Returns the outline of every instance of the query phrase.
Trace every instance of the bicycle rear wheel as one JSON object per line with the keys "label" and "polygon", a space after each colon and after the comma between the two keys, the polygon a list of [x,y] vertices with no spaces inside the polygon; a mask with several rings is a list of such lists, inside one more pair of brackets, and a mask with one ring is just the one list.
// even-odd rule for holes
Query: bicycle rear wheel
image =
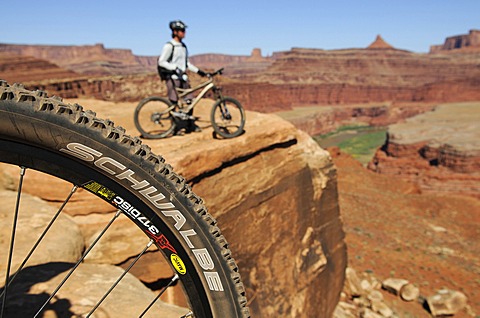
{"label": "bicycle rear wheel", "polygon": [[[0,162],[39,171],[71,183],[110,204],[140,229],[145,236],[145,241],[153,244],[169,265],[173,277],[169,285],[180,280],[188,305],[188,311],[185,317],[249,317],[244,290],[237,267],[228,246],[213,217],[209,215],[201,198],[194,194],[183,178],[176,174],[163,158],[152,153],[149,147],[142,144],[140,140],[126,135],[123,128],[114,126],[112,122],[96,118],[95,113],[83,110],[82,106],[66,104],[57,98],[49,98],[42,92],[31,92],[18,85],[10,86],[5,82],[0,81]],[[7,278],[0,292],[3,296],[0,300],[2,312],[9,316],[16,306],[22,305],[22,299],[7,297],[7,291],[14,287],[16,280],[11,281],[7,271]],[[114,317],[123,317],[125,313],[117,312]],[[76,265],[83,266],[81,258]],[[93,244],[84,253],[90,252]],[[44,307],[39,308],[38,317]],[[24,214],[33,211],[19,211]],[[53,298],[53,294],[44,306]]]}
{"label": "bicycle rear wheel", "polygon": [[240,102],[233,98],[229,97],[224,97],[223,100],[217,100],[213,106],[211,112],[211,120],[213,127],[214,131],[219,135],[225,138],[231,138],[236,137],[242,134],[244,129],[245,121],[245,112]]}
{"label": "bicycle rear wheel", "polygon": [[144,138],[154,139],[165,138],[174,132],[176,124],[170,113],[172,109],[172,105],[168,99],[162,97],[152,96],[153,97],[148,97],[140,101],[135,110],[134,117],[135,126]]}

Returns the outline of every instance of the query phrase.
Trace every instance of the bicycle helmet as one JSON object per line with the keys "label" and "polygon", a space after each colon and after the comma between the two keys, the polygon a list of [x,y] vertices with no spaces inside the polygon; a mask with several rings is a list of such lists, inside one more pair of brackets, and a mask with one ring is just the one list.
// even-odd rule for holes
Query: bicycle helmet
{"label": "bicycle helmet", "polygon": [[171,21],[169,24],[170,29],[173,31],[173,30],[177,30],[186,29],[187,27],[187,25],[180,20],[174,20],[176,21]]}

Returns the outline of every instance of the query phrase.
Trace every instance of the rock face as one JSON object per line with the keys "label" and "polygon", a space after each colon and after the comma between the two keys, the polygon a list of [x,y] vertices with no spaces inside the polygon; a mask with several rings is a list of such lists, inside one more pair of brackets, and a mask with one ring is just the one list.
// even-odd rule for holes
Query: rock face
{"label": "rock face", "polygon": [[458,193],[480,198],[480,133],[478,129],[478,123],[480,119],[480,108],[478,103],[462,103],[462,104],[438,106],[434,111],[413,117],[404,122],[393,125],[389,127],[387,142],[376,154],[369,168],[377,172],[406,179],[414,182],[424,191],[442,193]]}
{"label": "rock face", "polygon": [[[347,257],[337,195],[336,171],[328,152],[322,149],[305,133],[298,130],[291,124],[275,116],[251,112],[247,112],[246,132],[242,136],[229,140],[212,139],[212,129],[208,121],[211,101],[205,100],[195,111],[195,115],[200,117],[198,124],[204,129],[200,133],[147,142],[155,152],[163,155],[176,171],[187,179],[197,194],[204,198],[209,211],[218,221],[223,233],[229,242],[240,269],[250,303],[252,317],[330,317],[337,303],[343,286]],[[105,102],[97,103],[93,102],[87,107],[97,111],[100,117],[108,117],[135,134],[131,117],[134,104],[117,105]],[[121,235],[112,235],[111,244],[107,241],[104,250],[120,250],[110,260],[101,252],[92,256],[92,261],[120,263],[134,256],[138,249],[132,246],[132,253],[128,254],[133,241],[120,246],[117,241]],[[95,233],[97,214],[90,215],[76,214],[74,219],[79,222],[83,233]],[[4,176],[5,183],[14,188],[15,178]],[[56,201],[54,193],[49,193],[49,200]],[[84,199],[78,203],[89,204]],[[86,102],[77,101],[86,107]],[[47,188],[56,189],[61,187],[53,186]],[[141,269],[148,272],[148,266]]]}
{"label": "rock face", "polygon": [[362,104],[351,106],[347,105],[343,106],[331,106],[317,107],[313,106],[307,107],[294,107],[292,110],[276,112],[276,114],[292,123],[298,128],[306,132],[312,136],[329,133],[342,126],[349,125],[367,124],[371,126],[387,126],[405,119],[425,112],[430,110],[435,106],[428,103],[399,103],[395,104],[391,103],[373,103],[371,104]]}
{"label": "rock face", "polygon": [[[43,317],[77,317],[86,316],[104,294],[123,273],[122,269],[112,265],[90,264],[81,264],[67,282],[59,291],[43,312]],[[17,279],[9,290],[9,299],[14,300],[8,303],[5,316],[9,318],[22,317],[34,317],[38,310],[48,298],[74,264],[54,262],[31,268],[26,268]],[[131,274],[127,273],[122,281],[94,313],[94,317],[117,317],[125,318],[138,316],[149,304],[156,295]],[[154,313],[161,312],[163,317],[180,317],[188,312],[187,309],[157,301],[145,317],[153,317]],[[23,298],[23,302],[18,300]]]}
{"label": "rock face", "polygon": [[385,41],[380,35],[377,35],[377,36],[374,42],[371,43],[368,47],[368,49],[393,49],[393,46],[392,46],[386,42]]}
{"label": "rock face", "polygon": [[107,49],[101,44],[78,46],[25,45],[20,45],[0,44],[0,52],[4,52],[24,56],[29,56],[52,62],[63,68],[68,69],[80,74],[95,75],[129,74],[150,72],[155,70],[156,60],[150,58],[139,56],[134,56],[131,50],[123,49]]}
{"label": "rock face", "polygon": [[[253,50],[251,56],[233,56],[218,54],[204,54],[192,57],[193,62],[201,67],[214,69],[225,67],[225,80],[221,83],[226,95],[237,97],[249,109],[265,112],[286,110],[296,106],[315,105],[340,105],[358,103],[374,103],[448,102],[480,100],[480,56],[478,48],[479,31],[472,30],[467,37],[461,37],[459,46],[473,49],[451,50],[456,54],[443,54],[446,49],[437,54],[435,50],[430,54],[420,54],[394,48],[379,37],[365,49],[329,50],[294,48],[289,51],[275,53],[268,57],[262,57],[258,50]],[[128,50],[109,50],[100,45],[78,47],[26,46],[2,44],[0,52],[28,55],[43,59],[75,72],[90,75],[86,80],[29,81],[27,87],[45,89],[63,97],[76,98],[98,98],[117,101],[137,101],[146,96],[159,92],[159,88],[164,86],[159,80],[155,69],[156,57],[136,57]],[[121,75],[129,77],[100,77],[100,75]],[[140,72],[145,74],[133,78],[129,75]],[[458,41],[446,39],[448,43]]]}
{"label": "rock face", "polygon": [[72,71],[64,69],[50,62],[29,56],[24,56],[10,53],[0,52],[0,78],[8,81],[12,83],[16,82],[21,83],[28,81],[32,81],[41,82],[47,80],[72,79],[79,78],[80,75]]}
{"label": "rock face", "polygon": [[[460,313],[460,317],[467,316],[475,316],[474,312],[465,310],[468,302],[466,295],[461,292],[447,289],[442,289],[430,296],[422,296],[418,287],[404,279],[394,278],[388,278],[381,283],[375,276],[370,273],[362,273],[359,276],[353,268],[348,267],[346,271],[346,279],[344,291],[342,294],[342,298],[334,312],[334,318],[343,318],[366,317],[378,318],[409,317],[427,317],[427,312],[421,312],[417,310],[414,312],[398,312],[399,308],[404,307],[409,301],[414,306],[420,306],[430,313],[429,317],[449,317]],[[398,306],[399,298],[404,301],[403,306]],[[388,294],[394,295],[395,297],[389,296]]]}
{"label": "rock face", "polygon": [[[32,256],[28,262],[28,266],[38,265],[48,262],[74,262],[79,259],[84,247],[83,239],[78,226],[68,215],[61,215],[57,222],[51,229],[51,234],[45,237],[44,243],[39,248]],[[16,247],[16,253],[14,253],[12,261],[12,273],[22,264],[25,257],[29,252],[33,243],[37,240],[56,212],[56,209],[38,198],[26,194],[22,199],[21,208],[27,211],[31,210],[39,212],[32,216],[31,214],[19,213],[18,225],[21,230],[16,235],[15,241]],[[0,197],[2,204],[0,207],[0,238],[0,250],[5,253],[0,259],[0,274],[4,278],[7,268],[7,256],[11,234],[11,225],[13,221],[13,207],[16,201],[16,193],[12,191],[0,191]],[[68,229],[69,235],[65,235],[65,229]]]}
{"label": "rock face", "polygon": [[[0,44],[0,54],[7,54],[16,56],[16,58],[28,56],[28,57],[47,61],[78,74],[89,75],[113,75],[143,73],[149,73],[156,72],[156,65],[158,56],[137,56],[133,54],[131,50],[123,49],[107,49],[101,44],[78,46],[28,45],[22,45]],[[226,72],[229,74],[241,74],[256,71],[271,64],[271,59],[262,57],[260,49],[253,49],[251,56],[242,56],[219,54],[203,54],[192,56],[191,59],[192,63],[200,65],[204,68],[219,69],[217,68],[228,66]],[[8,62],[0,61],[0,65],[8,65]],[[248,67],[244,67],[248,64],[252,64]],[[40,65],[39,69],[43,69]]]}
{"label": "rock face", "polygon": [[[434,193],[419,193],[413,184],[404,181],[399,177],[376,173],[364,168],[361,164],[350,156],[330,148],[330,152],[338,171],[338,179],[339,199],[348,249],[349,265],[357,271],[360,285],[363,274],[375,277],[380,283],[391,277],[407,280],[419,288],[422,300],[434,295],[441,289],[461,291],[467,296],[470,309],[458,313],[453,317],[474,317],[480,313],[480,292],[477,281],[478,273],[473,269],[479,266],[480,245],[476,244],[480,225],[480,200],[471,197],[454,195],[438,195]],[[427,312],[427,308],[417,301],[408,302],[401,299],[402,295],[394,296],[388,292],[381,290],[385,297],[386,304],[399,315],[393,317],[431,317]],[[363,317],[359,314],[338,316],[344,318]],[[355,293],[347,292],[353,296],[358,295],[360,288],[356,288]],[[397,284],[401,294],[403,284]],[[408,169],[408,163],[403,168]]]}
{"label": "rock face", "polygon": [[476,100],[480,99],[479,87],[480,69],[478,65],[480,54],[471,54],[463,59],[448,55],[419,54],[393,49],[359,49],[326,51],[315,49],[292,49],[291,51],[279,53],[270,67],[261,73],[242,77],[233,77],[237,82],[224,85],[230,95],[237,96],[253,109],[264,111],[281,108],[286,109],[296,106],[313,105],[337,105],[357,103],[386,102],[438,102]]}
{"label": "rock face", "polygon": [[435,53],[462,50],[476,50],[480,51],[480,30],[470,30],[468,34],[449,37],[446,39],[443,45],[435,45],[430,47],[430,52]]}
{"label": "rock face", "polygon": [[195,65],[199,65],[203,68],[215,70],[220,68],[224,68],[224,74],[228,76],[236,76],[254,73],[264,70],[273,63],[274,59],[270,57],[263,57],[259,48],[252,50],[251,56],[241,56],[218,54],[201,54],[192,56],[191,60]]}

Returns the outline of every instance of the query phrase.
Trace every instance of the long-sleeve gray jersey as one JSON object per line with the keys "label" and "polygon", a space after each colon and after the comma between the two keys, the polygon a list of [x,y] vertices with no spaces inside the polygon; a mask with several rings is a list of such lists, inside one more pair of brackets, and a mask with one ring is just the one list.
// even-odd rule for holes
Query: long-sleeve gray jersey
{"label": "long-sleeve gray jersey", "polygon": [[[188,57],[186,45],[173,39],[166,43],[163,48],[160,56],[158,60],[159,67],[160,66],[173,71],[178,68],[184,72],[185,72],[187,68],[192,72],[197,73],[199,69],[188,61]],[[170,56],[171,56],[171,60],[169,61]],[[171,54],[173,50],[173,55]]]}

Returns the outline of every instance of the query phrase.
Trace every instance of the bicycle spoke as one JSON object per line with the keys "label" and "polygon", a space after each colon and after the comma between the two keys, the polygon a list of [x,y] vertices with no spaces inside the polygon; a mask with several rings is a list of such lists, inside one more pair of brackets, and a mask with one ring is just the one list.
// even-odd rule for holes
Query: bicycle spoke
{"label": "bicycle spoke", "polygon": [[19,184],[17,192],[17,196],[14,215],[14,218],[12,226],[12,231],[10,243],[9,253],[7,262],[7,266],[5,284],[3,296],[2,306],[0,314],[0,317],[3,317],[5,308],[8,290],[8,285],[11,265],[13,254],[14,243],[18,218],[19,207],[22,189],[24,176],[26,171],[25,167],[20,167],[20,175]]}
{"label": "bicycle spoke", "polygon": [[[6,206],[1,208],[2,229],[1,246],[7,255],[1,256],[1,272],[5,271],[4,284],[0,289],[0,318],[16,317],[71,316],[94,317],[100,314],[118,317],[135,316],[170,316],[186,318],[219,316],[241,318],[249,317],[244,287],[239,277],[238,269],[226,246],[226,242],[201,199],[192,192],[183,190],[188,183],[165,162],[163,157],[154,153],[136,137],[129,136],[125,129],[101,118],[77,104],[69,104],[38,91],[29,91],[19,84],[11,85],[1,80],[0,114],[0,153],[1,170],[10,178],[13,169],[16,189],[1,194]],[[152,96],[141,100],[135,109],[134,122],[142,138],[165,138],[184,128],[171,112],[177,108],[166,97]],[[211,75],[197,98],[186,110],[193,110],[199,98],[213,88],[216,98],[209,115],[216,138],[233,138],[243,133],[245,114],[242,105],[235,99],[222,96],[215,86],[212,79],[220,70]],[[30,172],[25,169],[37,171],[56,178],[70,185],[56,208],[49,207],[41,182],[29,186]],[[187,239],[182,231],[167,231],[159,236],[161,229],[169,229],[177,216],[181,215],[187,237],[194,235],[195,248],[209,257],[209,272],[204,274],[213,285],[205,286],[199,261],[189,245],[181,244]],[[75,185],[83,185],[96,197],[79,200],[79,204],[91,204],[91,208],[80,211],[72,208],[73,218],[60,216],[74,203],[78,190]],[[141,231],[127,237],[121,237],[123,228],[109,236],[123,212],[127,217],[126,223]],[[62,143],[52,142],[50,136],[62,136]],[[166,248],[176,255],[183,255],[184,259],[168,257],[169,253]],[[189,271],[176,274],[177,265]],[[45,179],[49,187],[59,184]],[[127,261],[123,270],[115,265]],[[159,304],[168,294],[167,305]],[[111,163],[115,167],[113,175],[108,167]],[[124,295],[131,298],[131,303],[123,300]],[[153,253],[152,244],[161,248]],[[104,200],[96,209],[97,200]],[[150,187],[137,188],[140,183]],[[136,234],[146,236],[137,240]],[[108,236],[112,240],[103,245]],[[115,215],[104,215],[113,210]],[[138,273],[133,273],[141,263]]]}
{"label": "bicycle spoke", "polygon": [[84,253],[82,256],[75,265],[52,293],[45,303],[42,306],[35,315],[34,318],[38,317],[38,316],[43,310],[60,289],[70,277],[77,268],[86,257],[100,239],[121,213],[120,209],[118,211],[97,237],[91,245]]}
{"label": "bicycle spoke", "polygon": [[72,196],[76,191],[78,187],[74,185],[69,194],[60,207],[49,223],[32,248],[25,258],[24,260],[16,271],[12,278],[8,281],[8,286],[12,283],[20,272],[24,267],[30,258],[41,242],[55,222],[58,217],[63,210],[67,203],[68,203]]}
{"label": "bicycle spoke", "polygon": [[90,317],[93,313],[101,304],[108,296],[118,284],[130,270],[144,254],[153,243],[155,241],[151,240],[149,242],[142,251],[132,262],[128,267],[111,287],[97,303],[87,315],[86,318]]}
{"label": "bicycle spoke", "polygon": [[170,281],[160,292],[149,305],[142,313],[139,317],[140,318],[144,316],[148,311],[162,295],[173,283],[179,279],[179,278],[178,274],[175,274]]}

